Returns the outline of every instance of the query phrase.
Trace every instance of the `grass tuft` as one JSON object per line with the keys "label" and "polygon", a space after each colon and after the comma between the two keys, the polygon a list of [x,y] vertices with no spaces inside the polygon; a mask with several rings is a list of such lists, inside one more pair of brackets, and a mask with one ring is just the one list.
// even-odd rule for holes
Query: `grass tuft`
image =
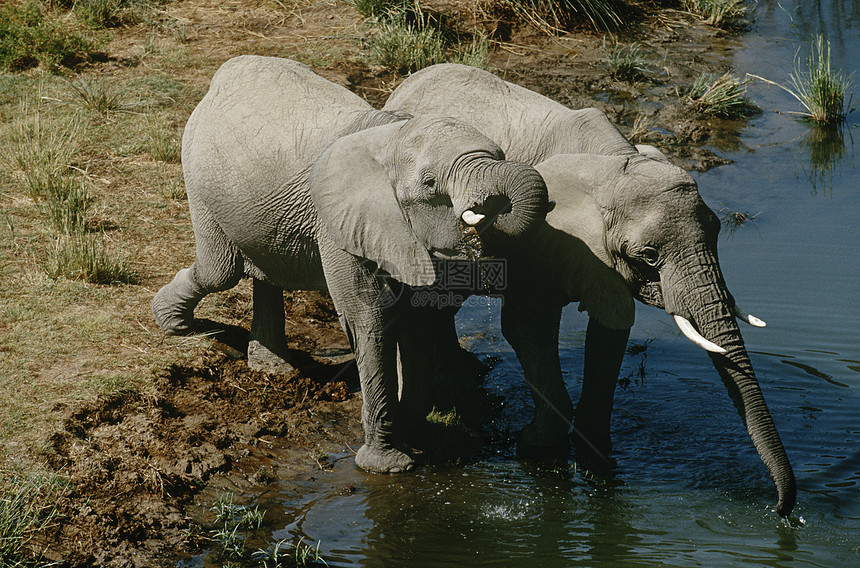
{"label": "grass tuft", "polygon": [[440,63],[445,60],[445,42],[441,35],[431,27],[425,27],[412,23],[408,23],[397,18],[379,22],[376,35],[371,41],[368,57],[371,63],[394,69],[402,73],[413,72],[434,64]]}
{"label": "grass tuft", "polygon": [[834,70],[831,64],[830,45],[823,35],[817,34],[812,42],[810,55],[804,64],[795,59],[795,71],[788,77],[792,86],[788,87],[756,75],[751,76],[784,90],[794,97],[805,110],[795,113],[808,120],[821,126],[832,126],[842,123],[851,109],[849,108],[853,97],[853,81],[840,70]]}
{"label": "grass tuft", "polygon": [[683,0],[682,2],[685,8],[702,16],[707,24],[722,28],[742,28],[745,24],[748,14],[747,7],[744,0]]}
{"label": "grass tuft", "polygon": [[[9,165],[23,172],[27,192],[36,202],[57,194],[57,187],[67,184],[64,180],[68,173],[70,164],[78,149],[78,140],[82,130],[81,122],[76,117],[62,121],[52,121],[43,128],[41,112],[37,112],[33,117],[20,120],[13,124],[8,135],[12,146]],[[26,115],[26,110],[21,111]]]}
{"label": "grass tuft", "polygon": [[67,492],[67,486],[61,478],[38,471],[27,472],[20,468],[16,468],[9,470],[0,470],[0,566],[25,566],[24,557],[26,541],[37,532],[49,525],[57,516],[57,504]]}
{"label": "grass tuft", "polygon": [[626,81],[635,81],[644,78],[648,72],[647,61],[636,43],[633,43],[627,46],[622,46],[616,42],[611,48],[607,48],[606,39],[604,36],[603,41],[604,62],[610,75],[616,79]]}
{"label": "grass tuft", "polygon": [[90,110],[104,117],[108,117],[112,113],[130,111],[136,104],[130,100],[124,89],[118,87],[104,78],[81,79],[70,84],[76,103],[83,108]]}
{"label": "grass tuft", "polygon": [[689,95],[689,103],[696,110],[705,114],[727,118],[738,118],[748,115],[753,108],[746,95],[746,85],[748,80],[741,79],[729,72],[718,77],[709,73],[704,73],[698,77],[691,88]]}
{"label": "grass tuft", "polygon": [[60,176],[54,180],[42,204],[43,210],[49,222],[58,233],[69,235],[82,234],[86,232],[90,199],[85,180],[82,176]]}
{"label": "grass tuft", "polygon": [[519,17],[541,31],[549,35],[556,35],[562,32],[572,23],[578,21],[587,21],[594,28],[604,30],[612,30],[623,26],[625,22],[622,16],[622,4],[615,0],[503,0],[513,11]]}
{"label": "grass tuft", "polygon": [[44,266],[45,273],[52,279],[65,278],[73,280],[81,280],[93,284],[109,285],[119,283],[136,283],[137,275],[133,270],[127,257],[116,251],[111,250],[95,235],[83,233],[58,236],[53,246],[48,248]]}

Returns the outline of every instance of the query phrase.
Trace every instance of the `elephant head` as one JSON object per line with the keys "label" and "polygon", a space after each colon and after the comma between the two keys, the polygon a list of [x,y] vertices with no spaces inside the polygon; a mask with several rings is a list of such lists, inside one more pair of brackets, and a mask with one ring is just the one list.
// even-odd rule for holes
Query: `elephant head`
{"label": "elephant head", "polygon": [[635,298],[648,305],[664,309],[675,319],[685,336],[707,351],[727,388],[759,454],[776,483],[779,496],[777,512],[786,517],[795,505],[796,485],[792,469],[752,368],[736,319],[742,319],[753,325],[763,326],[764,322],[746,314],[738,308],[724,281],[717,255],[717,239],[721,222],[700,196],[695,182],[685,171],[670,164],[660,152],[650,147],[639,147],[640,154],[631,156],[606,156],[579,154],[558,155],[537,166],[558,206],[546,219],[550,224],[582,239],[597,257],[623,277]]}
{"label": "elephant head", "polygon": [[357,256],[371,260],[402,283],[414,286],[432,285],[436,279],[431,258],[466,259],[481,253],[480,237],[491,238],[493,234],[513,237],[522,236],[544,219],[548,206],[546,186],[534,167],[505,160],[500,148],[476,130],[450,118],[427,116],[375,127],[340,138],[326,148],[312,166],[310,174],[312,199],[327,233],[339,247]]}

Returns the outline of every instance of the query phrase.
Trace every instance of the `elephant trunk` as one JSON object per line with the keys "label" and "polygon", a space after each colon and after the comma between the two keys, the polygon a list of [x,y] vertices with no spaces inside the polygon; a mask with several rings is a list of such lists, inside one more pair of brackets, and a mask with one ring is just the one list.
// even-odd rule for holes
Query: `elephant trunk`
{"label": "elephant trunk", "polygon": [[716,256],[712,255],[702,263],[701,255],[692,268],[668,274],[663,284],[664,296],[667,312],[691,320],[696,330],[705,340],[718,346],[720,350],[709,350],[709,356],[723,381],[756,449],[775,482],[778,493],[777,513],[786,518],[796,503],[796,482],[791,465],[767,406],[753,369],[736,320],[734,300],[726,288]]}
{"label": "elephant trunk", "polygon": [[[483,163],[473,162],[473,167],[469,173],[466,188],[471,200],[458,212],[465,223],[476,226],[481,234],[490,226],[505,236],[518,237],[527,233],[545,219],[548,208],[548,198],[546,186],[540,174],[531,166],[516,162],[488,160]],[[489,193],[487,187],[492,188]]]}

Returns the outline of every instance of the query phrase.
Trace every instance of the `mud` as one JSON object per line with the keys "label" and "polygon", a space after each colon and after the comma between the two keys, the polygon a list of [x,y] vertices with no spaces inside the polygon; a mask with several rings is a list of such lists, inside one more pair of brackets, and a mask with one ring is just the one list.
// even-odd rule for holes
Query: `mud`
{"label": "mud", "polygon": [[[46,454],[50,465],[71,481],[72,491],[62,505],[60,521],[29,544],[35,556],[69,567],[100,566],[174,566],[178,554],[189,554],[206,542],[207,532],[201,521],[201,491],[210,486],[264,484],[287,469],[299,476],[308,476],[326,465],[319,460],[325,453],[350,452],[360,440],[360,398],[355,371],[349,360],[348,347],[328,298],[317,293],[292,293],[287,301],[287,323],[292,347],[304,354],[299,370],[287,376],[271,376],[249,370],[242,352],[248,331],[230,326],[193,360],[156,371],[153,387],[145,392],[129,391],[69,411],[63,429],[52,436]],[[685,93],[701,71],[720,73],[727,71],[733,39],[678,12],[662,10],[620,41],[637,41],[649,58],[650,78],[632,82],[610,79],[603,67],[603,36],[581,32],[553,40],[529,29],[511,29],[506,43],[497,46],[490,63],[501,76],[576,108],[595,106],[605,112],[629,136],[638,115],[647,116],[649,127],[635,134],[634,141],[657,145],[683,168],[703,170],[728,162],[719,155],[720,148],[735,144],[742,124],[697,116],[686,106]],[[360,93],[378,108],[401,77],[358,63],[341,63],[320,73]],[[248,310],[248,294],[228,296],[223,311]]]}

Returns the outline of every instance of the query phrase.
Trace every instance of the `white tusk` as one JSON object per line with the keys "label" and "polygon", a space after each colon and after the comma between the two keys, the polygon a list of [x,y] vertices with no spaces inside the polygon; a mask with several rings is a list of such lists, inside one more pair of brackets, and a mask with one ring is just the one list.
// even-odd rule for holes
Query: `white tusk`
{"label": "white tusk", "polygon": [[734,314],[740,319],[744,321],[748,324],[757,327],[766,327],[766,322],[741,310],[738,306],[735,306],[733,310]]}
{"label": "white tusk", "polygon": [[476,213],[471,210],[465,210],[462,215],[462,219],[465,223],[469,225],[474,226],[481,222],[485,217],[485,215]]}
{"label": "white tusk", "polygon": [[726,353],[726,350],[701,336],[694,328],[692,324],[685,318],[675,314],[673,317],[676,323],[683,334],[696,345],[710,352],[721,354]]}

